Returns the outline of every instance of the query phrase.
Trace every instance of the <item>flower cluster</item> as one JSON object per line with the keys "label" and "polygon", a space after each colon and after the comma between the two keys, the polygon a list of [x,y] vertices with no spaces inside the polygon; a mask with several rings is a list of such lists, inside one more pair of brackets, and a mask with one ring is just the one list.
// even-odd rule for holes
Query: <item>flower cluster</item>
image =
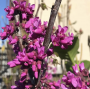
{"label": "flower cluster", "polygon": [[73,38],[73,33],[71,33],[71,36],[69,32],[68,35],[70,36],[68,36],[65,34],[68,28],[67,26],[66,26],[62,28],[59,24],[58,29],[54,34],[53,32],[51,36],[52,44],[55,46],[59,46],[63,49],[65,49],[69,46],[67,45],[72,45],[73,42],[71,41],[75,38]]}
{"label": "flower cluster", "polygon": [[[44,39],[46,34],[47,24],[49,23],[45,22],[42,24],[40,19],[38,18],[40,17],[33,17],[34,7],[35,7],[34,3],[33,5],[28,4],[28,6],[26,6],[26,1],[21,1],[20,3],[15,0],[13,3],[16,6],[9,8],[11,7],[5,8],[5,11],[8,13],[6,17],[10,20],[10,21],[15,19],[15,15],[19,14],[20,18],[20,22],[15,23],[15,26],[14,24],[6,25],[6,27],[3,27],[4,31],[0,33],[0,38],[3,40],[7,38],[8,38],[9,42],[9,44],[11,44],[13,49],[16,54],[16,58],[8,63],[8,64],[10,67],[14,67],[20,65],[21,65],[21,70],[23,70],[21,74],[21,76],[19,80],[15,82],[15,85],[17,86],[11,86],[12,89],[34,89],[36,87],[36,89],[38,88],[38,86],[36,86],[39,75],[41,69],[42,73],[41,74],[41,79],[39,85],[39,88],[44,89],[48,88],[49,89],[60,89],[60,80],[57,82],[49,81],[49,74],[46,72],[45,74],[43,70],[45,70],[47,67],[47,61],[45,62],[43,62],[47,57],[52,55],[53,53],[53,48],[48,48],[48,49],[45,54],[45,47],[43,45]],[[58,26],[58,28],[56,32],[51,34],[51,41],[54,47],[55,46],[59,46],[63,49],[65,49],[69,46],[67,45],[72,45],[73,41],[72,43],[73,38],[74,38],[72,33],[67,36],[65,33],[66,32],[68,28],[66,26],[62,28],[61,26]],[[24,29],[28,35],[29,36],[23,35],[25,36],[17,36],[16,33],[17,35],[19,29],[17,29],[17,27],[21,27],[24,28]],[[20,49],[20,41],[23,46],[22,52]],[[14,33],[16,36],[13,36]],[[21,21],[24,20],[24,22]],[[21,40],[23,41],[21,42],[20,40]]]}
{"label": "flower cluster", "polygon": [[[46,72],[45,76],[42,77],[40,81],[40,89],[47,89],[45,88],[50,89],[89,89],[90,83],[89,73],[87,69],[85,69],[84,64],[85,63],[80,63],[82,64],[79,64],[80,71],[78,70],[77,65],[77,64],[71,68],[73,68],[73,72],[72,74],[69,70],[67,73],[67,75],[63,75],[62,79],[62,83],[61,84],[61,80],[59,80],[56,82],[52,81],[50,78],[51,75],[50,75]],[[28,77],[26,77],[27,73],[27,71],[24,71],[23,73],[22,71],[21,78],[20,80],[15,82],[15,84],[19,87],[13,86],[10,87],[13,89],[26,89],[24,88],[29,89],[33,89],[36,87],[32,86],[31,82],[30,82]],[[89,77],[88,78],[86,81],[85,77]],[[27,78],[27,81],[24,80]]]}
{"label": "flower cluster", "polygon": [[[89,72],[86,68],[85,70],[84,63],[80,63],[82,64],[79,64],[80,71],[79,71],[76,63],[75,66],[71,67],[73,68],[73,72],[75,73],[70,73],[72,72],[68,71],[67,76],[65,74],[62,78],[62,81],[66,83],[61,85],[62,89],[89,89],[90,83]],[[88,79],[87,81],[85,78],[86,76]]]}
{"label": "flower cluster", "polygon": [[14,28],[14,24],[13,23],[9,25],[6,25],[6,27],[2,27],[2,28],[4,31],[0,33],[0,36],[2,40],[3,40],[10,36],[11,35],[13,35],[15,29]]}
{"label": "flower cluster", "polygon": [[35,5],[33,4],[34,5],[30,5],[30,2],[27,7],[26,5],[26,1],[23,1],[19,2],[21,3],[17,2],[17,0],[14,0],[13,2],[15,6],[16,7],[13,7],[9,8],[11,7],[5,8],[5,10],[8,14],[6,16],[10,21],[13,20],[14,20],[14,16],[17,12],[20,13],[21,13],[21,17],[23,17],[21,19],[25,20],[31,18],[33,15]]}

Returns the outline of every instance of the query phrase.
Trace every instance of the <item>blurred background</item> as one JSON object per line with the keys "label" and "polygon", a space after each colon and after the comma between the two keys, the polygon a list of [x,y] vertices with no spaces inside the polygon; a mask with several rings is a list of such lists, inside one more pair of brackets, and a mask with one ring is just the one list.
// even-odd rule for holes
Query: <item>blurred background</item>
{"label": "blurred background", "polygon": [[[62,77],[62,75],[67,73],[67,71],[72,71],[72,66],[76,64],[79,65],[79,63],[84,62],[85,64],[85,66],[89,71],[90,67],[90,0],[62,0],[60,8],[58,12],[54,26],[55,31],[58,27],[58,25],[59,25],[63,26],[61,27],[68,26],[68,29],[67,34],[68,36],[68,32],[73,33],[74,33],[74,38],[73,45],[66,50],[63,51],[62,49],[56,47],[54,50],[56,54],[49,58],[51,62],[48,66],[54,69],[52,70],[48,70],[48,72],[53,74],[53,79],[56,80]],[[1,39],[0,42],[0,89],[10,89],[10,86],[13,85],[15,80],[19,79],[20,72],[19,67],[16,67],[11,69],[7,64],[7,62],[13,60],[15,57],[15,55],[10,45],[9,45],[7,40],[2,41]],[[28,3],[35,4],[35,9],[34,15],[35,17],[36,13],[38,14],[37,15],[41,20],[43,24],[43,21],[49,21],[49,19],[51,11],[52,5],[54,4],[55,0],[26,0],[27,2]],[[6,26],[5,25],[10,23],[6,17],[6,13],[7,14],[4,10],[7,6],[10,6],[11,8],[10,0],[2,0],[0,4],[0,30],[2,30],[1,26],[2,27]],[[38,13],[37,13],[37,9],[39,8]],[[24,34],[24,32],[21,33]],[[21,0],[16,0],[19,1]]]}

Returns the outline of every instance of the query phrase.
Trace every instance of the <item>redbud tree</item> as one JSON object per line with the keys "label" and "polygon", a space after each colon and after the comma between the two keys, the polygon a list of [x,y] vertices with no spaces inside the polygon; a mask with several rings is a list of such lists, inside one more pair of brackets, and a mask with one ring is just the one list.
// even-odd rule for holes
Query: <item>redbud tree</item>
{"label": "redbud tree", "polygon": [[[16,55],[16,58],[9,62],[8,61],[8,65],[12,68],[20,65],[21,66],[20,70],[22,70],[22,72],[18,81],[15,81],[15,85],[13,85],[12,84],[11,89],[51,89],[89,89],[90,84],[89,73],[87,69],[85,69],[84,64],[84,63],[79,64],[80,71],[78,70],[77,65],[73,66],[73,70],[74,74],[69,71],[68,70],[67,75],[63,75],[62,79],[63,83],[62,84],[60,79],[56,82],[51,80],[50,77],[49,73],[47,72],[48,66],[48,57],[52,55],[54,53],[53,51],[53,47],[50,47],[50,43],[51,44],[55,47],[57,46],[63,49],[63,50],[68,48],[68,46],[73,44],[72,40],[74,39],[73,34],[74,33],[68,33],[68,35],[65,34],[68,28],[67,26],[64,27],[58,26],[56,31],[54,33],[53,28],[53,27],[57,13],[61,3],[61,0],[56,0],[54,5],[53,5],[51,10],[49,22],[45,21],[42,23],[38,16],[37,18],[36,16],[38,15],[33,16],[35,6],[33,3],[31,6],[30,2],[27,6],[25,0],[23,0],[19,2],[16,1],[18,0],[11,0],[11,2],[13,6],[11,7],[8,6],[5,10],[7,13],[6,17],[10,20],[8,21],[15,21],[15,25],[14,23],[10,23],[10,25],[7,25],[1,29],[5,30],[0,33],[0,38],[3,40],[7,38],[9,42],[10,45],[12,45],[12,48]],[[26,35],[22,36],[21,31],[22,27],[28,35]],[[86,76],[88,76],[88,80],[87,81],[83,78]],[[15,35],[14,37],[12,36]]]}

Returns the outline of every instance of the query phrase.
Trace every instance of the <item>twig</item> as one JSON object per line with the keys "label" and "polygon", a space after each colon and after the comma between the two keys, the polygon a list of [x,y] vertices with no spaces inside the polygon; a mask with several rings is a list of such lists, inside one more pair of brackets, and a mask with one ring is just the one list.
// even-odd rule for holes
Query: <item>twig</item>
{"label": "twig", "polygon": [[[53,29],[53,27],[55,20],[57,14],[62,0],[56,0],[55,4],[52,6],[51,13],[49,21],[48,27],[46,31],[45,39],[44,40],[44,44],[43,44],[45,47],[45,54],[47,50],[50,42],[51,33]],[[40,82],[41,74],[41,69],[39,75],[39,76],[37,84],[37,88]]]}
{"label": "twig", "polygon": [[43,10],[41,8],[40,18],[41,20],[42,16]]}
{"label": "twig", "polygon": [[41,6],[40,4],[40,0],[38,0],[38,6],[35,17],[37,17],[39,10]]}

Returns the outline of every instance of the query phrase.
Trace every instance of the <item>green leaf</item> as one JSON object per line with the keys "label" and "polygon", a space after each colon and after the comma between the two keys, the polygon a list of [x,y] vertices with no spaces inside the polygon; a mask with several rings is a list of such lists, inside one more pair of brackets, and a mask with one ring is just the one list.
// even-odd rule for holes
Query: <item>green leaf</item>
{"label": "green leaf", "polygon": [[48,9],[45,3],[41,3],[41,6],[42,10]]}
{"label": "green leaf", "polygon": [[75,64],[74,61],[74,59],[77,53],[79,46],[79,41],[78,37],[74,37],[73,44],[72,46],[69,46],[68,51],[67,51],[71,61],[72,61],[73,64]]}
{"label": "green leaf", "polygon": [[81,64],[83,62],[85,67],[85,68],[89,70],[90,66],[90,61],[86,60],[83,60],[82,62],[81,60]]}

